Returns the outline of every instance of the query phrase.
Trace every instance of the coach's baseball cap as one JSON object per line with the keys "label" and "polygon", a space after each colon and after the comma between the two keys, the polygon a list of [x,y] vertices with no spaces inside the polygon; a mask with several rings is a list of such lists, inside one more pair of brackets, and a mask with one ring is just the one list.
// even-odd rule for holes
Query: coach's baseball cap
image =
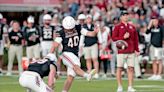
{"label": "coach's baseball cap", "polygon": [[120,15],[122,16],[126,14],[129,14],[127,10],[122,10]]}

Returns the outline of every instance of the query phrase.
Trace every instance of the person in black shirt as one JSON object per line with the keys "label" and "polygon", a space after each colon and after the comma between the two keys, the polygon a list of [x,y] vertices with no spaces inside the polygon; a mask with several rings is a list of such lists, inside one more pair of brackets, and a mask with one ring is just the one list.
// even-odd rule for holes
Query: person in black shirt
{"label": "person in black shirt", "polygon": [[36,59],[40,58],[40,35],[39,28],[34,25],[34,19],[31,15],[27,20],[28,24],[24,31],[23,30],[25,38],[27,47],[26,49],[26,53],[27,57],[29,60],[30,62],[32,58],[36,58]]}
{"label": "person in black shirt", "polygon": [[[98,35],[93,36],[95,37],[84,36],[84,56],[86,60],[87,70],[89,72],[91,71],[92,67],[92,63],[93,61],[93,65],[96,70],[96,74],[95,74],[94,78],[97,78],[95,79],[99,78],[98,72],[99,70],[98,54],[98,37],[97,37]],[[94,26],[95,26],[92,22],[92,15],[87,15],[86,18],[86,24],[83,25],[84,28],[91,32],[94,31]]]}
{"label": "person in black shirt", "polygon": [[147,79],[154,80],[158,80],[162,79],[162,75],[161,77],[162,71],[162,66],[163,66],[162,62],[163,54],[164,38],[164,28],[163,26],[159,26],[159,22],[158,17],[153,16],[148,26],[147,32],[145,33],[151,33],[151,40],[150,44],[151,43],[150,51],[150,55],[152,62],[153,60],[153,66],[152,64],[153,68],[153,75]]}
{"label": "person in black shirt", "polygon": [[24,71],[23,70],[21,66],[21,62],[23,53],[23,47],[22,49],[23,41],[23,34],[20,30],[20,26],[18,22],[16,21],[13,22],[11,33],[10,31],[9,36],[10,45],[8,53],[8,61],[9,59],[8,64],[8,70],[7,74],[9,77],[12,73],[12,69],[15,56],[17,57],[18,63],[19,74],[20,74]]}
{"label": "person in black shirt", "polygon": [[[33,92],[31,91],[38,92],[53,92],[56,74],[57,69],[56,66],[56,62],[57,60],[55,55],[51,53],[50,53],[42,59],[36,60],[32,60],[32,61],[29,65],[27,71],[24,71],[21,75],[19,79],[19,84],[23,87],[27,88],[27,92]],[[43,80],[44,76],[45,77],[48,76],[48,86]]]}
{"label": "person in black shirt", "polygon": [[57,31],[55,41],[51,49],[51,53],[53,53],[57,47],[61,44],[63,45],[62,58],[63,64],[66,65],[67,69],[67,79],[64,85],[63,91],[61,92],[68,92],[74,79],[74,78],[76,75],[77,74],[84,77],[89,81],[92,77],[93,74],[95,74],[95,69],[92,70],[89,74],[84,72],[80,67],[80,61],[78,56],[79,48],[80,35],[83,34],[83,35],[94,36],[97,34],[97,30],[90,32],[85,29],[80,29],[82,28],[78,25],[75,25],[76,23],[73,17],[69,16],[68,16],[63,19],[62,23],[63,29],[62,27],[61,31]]}

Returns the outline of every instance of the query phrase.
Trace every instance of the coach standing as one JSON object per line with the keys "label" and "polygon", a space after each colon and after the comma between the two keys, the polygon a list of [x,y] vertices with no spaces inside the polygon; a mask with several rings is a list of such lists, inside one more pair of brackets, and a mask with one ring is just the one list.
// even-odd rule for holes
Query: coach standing
{"label": "coach standing", "polygon": [[9,59],[8,64],[8,71],[6,75],[10,76],[12,73],[11,69],[12,71],[12,69],[15,56],[17,57],[18,62],[19,76],[23,71],[21,64],[21,61],[23,53],[23,47],[22,49],[23,41],[23,34],[20,30],[20,26],[18,22],[16,21],[13,22],[11,33],[10,31],[9,35],[10,45],[8,53],[8,61]]}
{"label": "coach standing", "polygon": [[[93,37],[91,37],[85,36],[84,39],[84,56],[86,60],[86,64],[87,66],[88,72],[90,72],[92,68],[92,62],[93,60],[94,69],[96,69],[96,74],[94,76],[95,79],[98,79],[99,77],[98,73],[99,69],[98,54],[98,37],[97,35]],[[92,15],[87,15],[86,18],[86,24],[83,25],[83,27],[89,31],[94,31],[94,27],[95,29],[92,19]]]}
{"label": "coach standing", "polygon": [[138,35],[136,30],[134,26],[128,23],[128,12],[125,10],[124,9],[121,13],[120,20],[122,22],[115,26],[115,27],[112,33],[112,39],[115,41],[119,40],[123,40],[127,42],[128,43],[128,47],[126,49],[118,50],[117,59],[117,77],[118,87],[117,92],[123,92],[122,81],[121,76],[122,78],[121,74],[123,67],[124,63],[126,62],[128,66],[128,92],[133,92],[137,91],[132,87],[133,80],[134,68],[135,55],[139,55],[138,42]]}

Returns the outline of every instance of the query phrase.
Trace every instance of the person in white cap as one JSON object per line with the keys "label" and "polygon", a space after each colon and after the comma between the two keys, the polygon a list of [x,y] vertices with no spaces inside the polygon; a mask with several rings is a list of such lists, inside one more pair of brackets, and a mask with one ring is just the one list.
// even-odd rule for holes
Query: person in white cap
{"label": "person in white cap", "polygon": [[27,57],[29,60],[30,62],[32,59],[33,58],[39,59],[40,57],[40,35],[39,28],[38,27],[34,25],[34,17],[30,16],[29,16],[27,20],[28,24],[24,31],[23,30],[25,38],[27,47],[26,49],[26,53]]}
{"label": "person in white cap", "polygon": [[85,23],[86,16],[85,15],[85,14],[79,14],[78,18],[79,26],[80,24],[82,28]]}
{"label": "person in white cap", "polygon": [[5,41],[5,37],[6,39],[5,34],[7,34],[7,29],[3,23],[2,22],[3,16],[0,12],[0,75],[2,75],[2,71],[3,61],[4,50],[3,52],[4,48],[4,44],[6,40]]}
{"label": "person in white cap", "polygon": [[63,64],[66,65],[67,69],[67,78],[65,82],[64,87],[62,92],[68,92],[76,75],[79,75],[85,78],[89,81],[91,80],[93,74],[95,74],[95,69],[94,69],[89,73],[84,72],[80,67],[80,61],[78,56],[79,48],[80,35],[83,34],[83,35],[94,36],[97,34],[98,30],[94,29],[96,30],[92,32],[87,31],[87,30],[82,28],[78,25],[76,25],[76,22],[73,17],[69,16],[68,16],[64,18],[62,22],[63,29],[60,30],[62,31],[57,31],[55,41],[51,50],[51,53],[54,52],[57,47],[61,44],[63,45],[62,58]]}
{"label": "person in white cap", "polygon": [[[21,75],[19,79],[19,84],[23,87],[27,88],[27,92],[33,92],[31,91],[38,92],[54,92],[54,87],[56,75],[57,68],[56,67],[56,60],[57,60],[55,55],[50,53],[51,54],[49,54],[42,59],[38,60],[33,60],[29,65],[27,71],[24,71]],[[44,76],[45,77],[48,76],[48,84],[46,84],[43,80]]]}
{"label": "person in white cap", "polygon": [[[86,60],[87,70],[89,72],[91,71],[92,67],[92,61],[94,66],[94,67],[96,70],[96,74],[94,76],[95,79],[99,78],[98,71],[99,73],[99,69],[98,54],[98,44],[99,40],[98,39],[98,35],[96,35],[92,37],[86,36],[84,36],[84,42],[83,40],[84,46],[84,56]],[[90,15],[86,15],[86,24],[84,24],[84,28],[91,32],[94,31],[95,27],[94,23],[93,25],[92,15],[88,14]]]}
{"label": "person in white cap", "polygon": [[50,25],[52,20],[52,19],[51,15],[47,14],[46,13],[43,17],[43,26],[41,26],[41,45],[42,55],[43,57],[47,55],[49,53],[52,46],[54,37],[55,27]]}
{"label": "person in white cap", "polygon": [[[84,27],[86,17],[85,14],[79,14],[78,19],[79,24],[83,29],[83,25]],[[83,49],[84,45],[83,40],[84,42],[84,36],[82,35],[81,34],[79,47],[80,48],[79,53],[80,58],[83,54]]]}

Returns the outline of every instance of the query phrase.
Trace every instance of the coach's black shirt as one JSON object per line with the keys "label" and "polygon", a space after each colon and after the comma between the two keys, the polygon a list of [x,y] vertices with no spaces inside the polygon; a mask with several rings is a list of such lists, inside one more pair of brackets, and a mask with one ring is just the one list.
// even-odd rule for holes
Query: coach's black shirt
{"label": "coach's black shirt", "polygon": [[164,39],[164,30],[163,26],[158,26],[157,28],[153,27],[149,29],[148,29],[146,33],[149,34],[147,33],[151,33],[151,44],[155,47],[162,47],[162,42]]}
{"label": "coach's black shirt", "polygon": [[[94,45],[96,42],[97,44],[98,39],[97,36],[93,37],[85,36],[84,41],[85,47],[88,47]],[[91,24],[90,29],[87,24],[83,24],[85,25],[83,27],[89,31],[94,31],[94,26],[95,25]]]}
{"label": "coach's black shirt", "polygon": [[[9,39],[11,44],[20,45],[21,45],[23,37],[23,33],[21,31],[15,32],[12,30],[9,34]],[[17,37],[18,39],[19,40],[16,39]]]}
{"label": "coach's black shirt", "polygon": [[[40,43],[40,35],[39,28],[35,26],[31,27],[33,28],[26,27],[24,31],[24,35],[27,42],[27,46],[32,46],[37,44]],[[36,39],[31,40],[30,41],[30,37],[34,37]]]}

